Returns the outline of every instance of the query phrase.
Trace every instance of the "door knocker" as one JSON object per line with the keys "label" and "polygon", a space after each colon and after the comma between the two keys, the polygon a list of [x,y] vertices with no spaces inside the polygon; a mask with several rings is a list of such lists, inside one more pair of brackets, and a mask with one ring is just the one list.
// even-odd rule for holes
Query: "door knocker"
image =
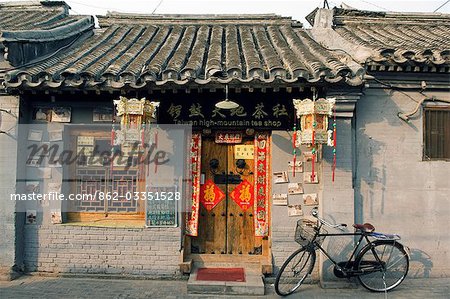
{"label": "door knocker", "polygon": [[243,175],[244,172],[247,164],[246,163],[244,159],[237,159],[235,163],[236,167],[236,172],[240,174],[241,175]]}
{"label": "door knocker", "polygon": [[216,174],[218,170],[219,166],[219,160],[214,158],[215,159],[211,159],[209,163],[211,173],[214,174]]}

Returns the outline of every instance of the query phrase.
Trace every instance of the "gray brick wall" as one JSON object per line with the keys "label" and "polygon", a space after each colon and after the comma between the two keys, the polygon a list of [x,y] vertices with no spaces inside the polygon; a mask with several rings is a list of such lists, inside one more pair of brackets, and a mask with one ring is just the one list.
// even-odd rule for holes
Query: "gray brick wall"
{"label": "gray brick wall", "polygon": [[[450,212],[449,196],[450,192],[450,163],[443,161],[422,161],[423,129],[423,116],[420,112],[411,118],[410,123],[405,123],[397,117],[397,112],[411,112],[417,104],[405,94],[370,88],[357,104],[357,164],[355,186],[356,200],[355,213],[357,221],[373,223],[379,232],[396,233],[402,235],[402,243],[411,248],[411,267],[409,275],[413,277],[441,277],[450,275],[450,240],[447,230]],[[434,95],[438,98],[449,98],[449,94],[426,91],[427,96]],[[408,92],[408,95],[418,101],[424,97],[417,92]]]}
{"label": "gray brick wall", "polygon": [[25,251],[24,258],[26,271],[37,272],[97,274],[136,275],[146,275],[158,277],[179,275],[181,228],[138,228],[134,229],[122,228],[107,228],[65,225],[25,225]]}
{"label": "gray brick wall", "polygon": [[[288,206],[278,206],[272,205],[271,214],[271,226],[272,250],[274,273],[276,274],[288,256],[300,247],[294,240],[296,224],[303,217],[288,217]],[[292,132],[280,131],[272,131],[272,172],[283,171],[288,171],[288,162],[293,160],[292,151]],[[319,184],[303,184],[304,193],[319,193],[319,204],[321,200],[322,179],[321,162],[317,166],[317,175],[319,175]],[[297,195],[288,195],[288,205],[301,204],[304,215],[309,215],[312,207],[304,206],[302,193]],[[272,193],[288,193],[288,184],[276,184],[272,183]],[[303,173],[297,173],[294,178],[292,172],[288,172],[289,182],[303,182]],[[305,148],[301,148],[300,154],[298,150],[298,160],[303,159],[303,151],[310,151]],[[304,165],[305,171],[310,171],[309,165]]]}
{"label": "gray brick wall", "polygon": [[17,145],[18,132],[19,98],[14,96],[8,96],[0,94],[0,108],[10,111],[12,113],[1,112],[1,125],[0,130],[9,134],[0,133],[0,279],[11,279],[12,268],[20,269],[21,265],[21,233],[15,233],[21,231],[21,225],[15,219],[19,217],[15,213],[16,207],[16,203],[9,200],[11,193],[15,193],[16,183]]}

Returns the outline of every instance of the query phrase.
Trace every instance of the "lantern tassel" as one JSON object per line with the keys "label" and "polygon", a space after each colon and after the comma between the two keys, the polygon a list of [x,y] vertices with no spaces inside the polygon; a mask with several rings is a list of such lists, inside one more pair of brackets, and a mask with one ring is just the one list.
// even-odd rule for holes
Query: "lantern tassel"
{"label": "lantern tassel", "polygon": [[[158,125],[155,132],[154,143],[155,141],[155,149],[157,149],[158,145]],[[158,163],[159,162],[155,160],[155,164],[154,173],[157,173]]]}
{"label": "lantern tassel", "polygon": [[295,173],[296,157],[296,144],[297,134],[296,125],[294,125],[293,131],[294,129],[293,136],[293,167],[292,171],[293,177],[295,177]]}
{"label": "lantern tassel", "polygon": [[115,131],[113,126],[111,133],[111,143],[110,141],[112,147],[113,145],[114,147],[115,137]]}
{"label": "lantern tassel", "polygon": [[332,182],[336,181],[335,180],[336,159],[336,153],[337,143],[336,139],[337,135],[336,126],[336,113],[335,106],[333,110],[334,114],[333,131],[333,157],[332,176]]}
{"label": "lantern tassel", "polygon": [[313,145],[312,154],[312,169],[311,178],[311,182],[314,182],[315,180],[315,160],[316,154],[315,137],[315,128],[316,124],[314,123],[313,122],[312,140],[312,147]]}
{"label": "lantern tassel", "polygon": [[142,125],[141,134],[141,146],[144,147],[145,145],[145,124]]}

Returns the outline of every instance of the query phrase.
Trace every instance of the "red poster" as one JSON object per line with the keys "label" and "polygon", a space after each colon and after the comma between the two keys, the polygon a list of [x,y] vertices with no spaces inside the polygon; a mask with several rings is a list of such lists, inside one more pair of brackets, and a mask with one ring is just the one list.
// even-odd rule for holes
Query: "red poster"
{"label": "red poster", "polygon": [[222,191],[218,186],[214,184],[212,180],[209,179],[201,186],[200,191],[200,201],[205,208],[209,211],[213,209],[217,204],[225,198],[225,194]]}
{"label": "red poster", "polygon": [[246,180],[244,180],[231,192],[230,196],[240,207],[243,211],[245,211],[252,206],[254,201],[253,198],[254,198],[253,185]]}
{"label": "red poster", "polygon": [[192,236],[198,236],[198,217],[199,209],[200,187],[201,160],[201,134],[193,133],[190,148],[190,161],[192,181],[192,201],[190,211],[190,213],[187,213],[186,230],[186,234]]}
{"label": "red poster", "polygon": [[255,135],[255,157],[256,169],[254,173],[255,184],[254,185],[255,189],[254,212],[255,236],[260,237],[268,236],[269,232],[268,213],[268,201],[269,185],[268,181],[269,173],[269,168],[268,153],[270,152],[269,147],[269,135],[266,133],[259,133]]}

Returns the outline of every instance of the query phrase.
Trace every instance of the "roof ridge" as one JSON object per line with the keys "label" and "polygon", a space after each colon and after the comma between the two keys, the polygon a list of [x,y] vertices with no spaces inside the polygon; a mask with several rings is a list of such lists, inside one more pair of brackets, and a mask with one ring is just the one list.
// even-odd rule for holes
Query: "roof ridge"
{"label": "roof ridge", "polygon": [[30,10],[40,10],[44,9],[47,10],[51,10],[57,8],[63,8],[63,10],[67,10],[67,12],[70,8],[70,6],[64,1],[13,1],[9,2],[0,2],[0,9],[4,9],[13,10],[16,8],[20,8],[22,11],[23,9]]}
{"label": "roof ridge", "polygon": [[152,14],[121,13],[115,12],[109,12],[105,15],[97,15],[98,20],[101,27],[106,26],[110,26],[117,23],[124,24],[143,24],[166,25],[201,25],[205,24],[210,25],[223,25],[227,24],[234,25],[241,25],[245,24],[252,25],[256,24],[285,25],[292,25],[298,27],[302,26],[301,22],[292,19],[292,17],[287,17],[274,14]]}
{"label": "roof ridge", "polygon": [[355,17],[366,18],[374,18],[382,20],[390,21],[395,20],[399,21],[415,19],[433,19],[443,21],[450,21],[450,14],[446,13],[438,12],[400,12],[390,11],[384,12],[353,9],[347,9],[334,7],[333,12],[335,18],[350,18],[354,19]]}

